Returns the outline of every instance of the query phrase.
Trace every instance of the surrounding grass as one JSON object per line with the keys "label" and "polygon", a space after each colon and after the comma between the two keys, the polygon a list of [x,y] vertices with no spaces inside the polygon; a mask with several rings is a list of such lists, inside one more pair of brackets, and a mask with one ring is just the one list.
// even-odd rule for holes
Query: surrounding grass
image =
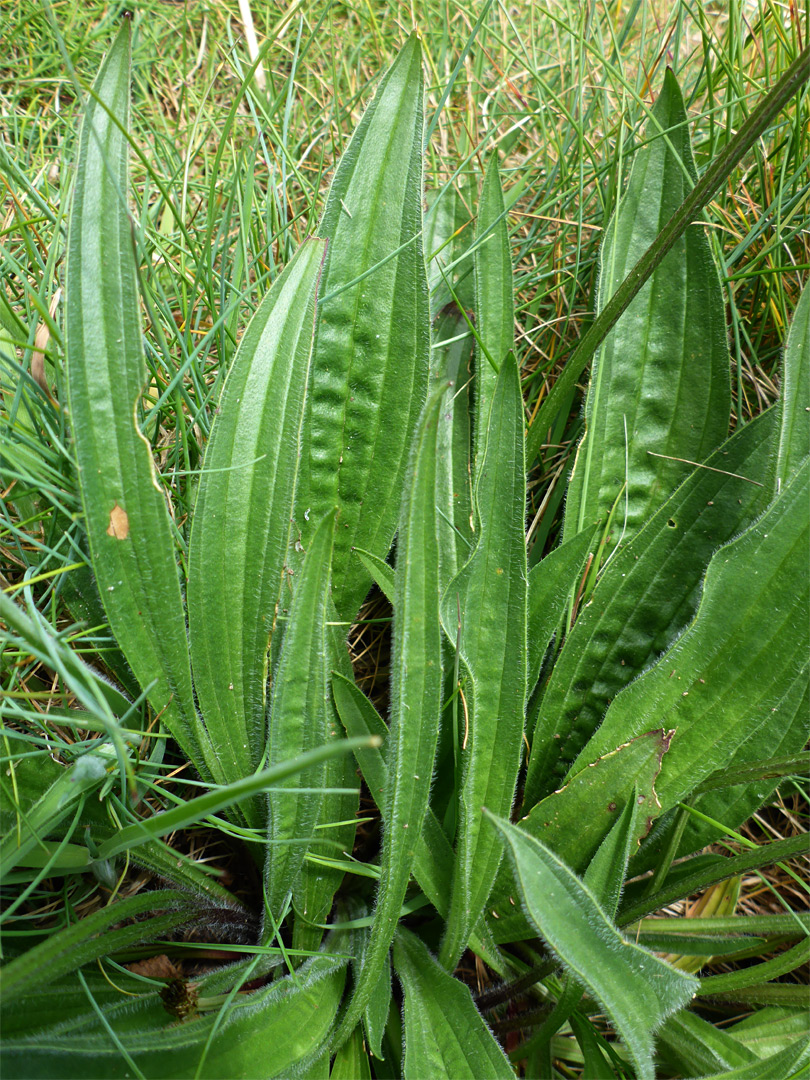
{"label": "surrounding grass", "polygon": [[[330,171],[372,90],[372,76],[387,65],[413,24],[421,30],[429,68],[428,186],[465,188],[494,146],[499,149],[516,268],[517,338],[528,424],[593,313],[599,240],[620,193],[665,65],[673,66],[687,98],[698,170],[717,154],[810,37],[810,14],[791,2],[638,3],[459,4],[422,0],[392,8],[385,3],[252,5],[265,87],[249,75],[251,61],[236,0],[207,5],[146,0],[137,9],[133,78],[138,156],[131,162],[150,377],[139,416],[171,500],[179,549],[185,551],[196,474],[223,378],[247,318],[302,240],[316,228]],[[88,610],[86,627],[70,628],[60,596],[68,568],[82,560],[75,522],[80,509],[64,409],[63,326],[64,246],[80,100],[118,26],[119,6],[65,0],[49,4],[3,0],[4,59],[0,68],[0,179],[5,190],[0,233],[1,419],[24,424],[25,440],[1,444],[0,565],[3,586],[36,602],[40,612],[100,665],[113,645],[100,614]],[[805,91],[795,107],[781,115],[705,212],[727,297],[737,424],[748,421],[777,397],[779,358],[796,301],[810,269],[810,95]],[[6,713],[31,746],[70,760],[94,733],[75,730],[58,712],[71,706],[57,671],[9,647],[0,658]],[[529,515],[535,562],[559,533],[565,483],[582,423],[576,399],[530,474]],[[109,899],[93,878],[78,876],[35,882],[8,922],[11,935],[38,934],[67,897],[76,913],[88,913]],[[372,596],[351,636],[358,683],[383,706],[387,690],[387,604]],[[788,836],[807,829],[807,792],[794,780],[745,829],[746,836]],[[742,882],[741,910],[763,912],[807,903],[794,880],[777,869]],[[206,831],[179,834],[173,846],[235,874],[234,889],[251,892],[237,848],[208,847]],[[194,790],[170,758],[156,760],[149,800],[164,806]],[[125,872],[102,887],[134,893],[144,882],[143,871]]]}

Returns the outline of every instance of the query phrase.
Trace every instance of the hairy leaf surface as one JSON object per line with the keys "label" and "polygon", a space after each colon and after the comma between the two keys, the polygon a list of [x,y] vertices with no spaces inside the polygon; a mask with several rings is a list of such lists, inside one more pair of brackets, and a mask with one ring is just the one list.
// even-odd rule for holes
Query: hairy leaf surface
{"label": "hairy leaf surface", "polygon": [[335,505],[341,509],[334,550],[334,601],[341,618],[353,619],[371,582],[367,571],[350,553],[355,545],[384,559],[395,533],[408,450],[428,387],[430,334],[427,286],[422,245],[423,95],[422,56],[418,35],[412,34],[378,87],[335,172],[317,234],[330,241],[323,270],[302,461],[301,485],[296,521],[305,549],[315,524]]}
{"label": "hairy leaf surface", "polygon": [[[567,502],[565,536],[570,536],[599,520],[604,526],[617,499],[609,549],[622,537],[632,537],[675,487],[679,478],[677,458],[701,461],[727,437],[730,409],[729,362],[721,285],[702,224],[690,225],[623,314],[595,358],[586,406],[587,432],[579,448]],[[609,226],[602,249],[598,308],[603,306],[690,191],[697,178],[690,145],[685,108],[675,76],[669,68],[647,126],[648,143],[636,151],[627,189]]]}
{"label": "hairy leaf surface", "polygon": [[[245,331],[229,371],[211,430],[197,496],[189,545],[189,634],[195,686],[203,716],[228,781],[247,775],[258,766],[264,752],[268,645],[280,603],[288,601],[285,573],[300,452],[299,444],[314,324],[315,294],[325,243],[308,239],[275,282]],[[251,824],[258,824],[254,807]]]}

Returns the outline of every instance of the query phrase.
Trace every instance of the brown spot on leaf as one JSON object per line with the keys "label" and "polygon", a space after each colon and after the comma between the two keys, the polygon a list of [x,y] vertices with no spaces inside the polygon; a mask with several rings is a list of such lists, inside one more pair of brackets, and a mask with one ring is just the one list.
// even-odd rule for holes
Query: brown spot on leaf
{"label": "brown spot on leaf", "polygon": [[129,522],[127,513],[116,502],[110,513],[109,525],[106,531],[108,535],[117,539],[122,540],[127,538],[129,534]]}

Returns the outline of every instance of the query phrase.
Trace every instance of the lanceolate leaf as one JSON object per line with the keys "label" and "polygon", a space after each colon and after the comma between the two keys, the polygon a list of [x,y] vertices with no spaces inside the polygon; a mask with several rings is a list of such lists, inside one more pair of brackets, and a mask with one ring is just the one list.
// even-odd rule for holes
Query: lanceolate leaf
{"label": "lanceolate leaf", "polygon": [[[155,995],[103,1008],[105,1018],[118,1034],[118,1039],[146,1078],[157,1080],[170,1076],[186,1080],[202,1075],[213,1080],[228,1080],[235,1076],[288,1077],[296,1064],[309,1058],[323,1044],[333,1023],[345,981],[345,964],[325,951],[307,962],[295,976],[288,976],[255,993],[237,995],[220,1019],[218,1008],[178,1023],[162,1008]],[[93,1012],[84,1023],[67,1032],[54,1028],[30,1038],[5,1039],[2,1059],[3,1077],[45,1080],[56,1075],[77,1080],[121,1080],[134,1074]],[[214,1023],[220,1020],[215,1037],[210,1039]],[[201,1074],[198,1068],[207,1045],[207,1051]]]}
{"label": "lanceolate leaf", "polygon": [[[599,520],[604,525],[618,498],[609,547],[613,547],[621,534],[630,538],[675,487],[680,473],[672,457],[702,461],[727,435],[730,407],[728,355],[721,284],[702,225],[696,223],[687,229],[622,316],[596,356],[586,405],[587,431],[578,453],[566,510],[566,537]],[[601,255],[599,305],[601,309],[696,182],[682,95],[672,71],[668,69],[647,129],[649,144],[636,152],[627,190],[607,231]]]}
{"label": "lanceolate leaf", "polygon": [[807,563],[810,462],[808,458],[793,480],[760,520],[738,539],[720,549],[710,564],[697,617],[678,642],[655,666],[617,697],[602,725],[573,768],[583,768],[608,749],[637,734],[652,722],[676,729],[656,787],[664,811],[686,796],[710,773],[725,766],[750,735],[787,698],[805,693],[810,652]]}
{"label": "lanceolate leaf", "polygon": [[501,843],[481,817],[482,806],[507,816],[511,810],[522,747],[527,668],[526,638],[528,593],[525,541],[523,527],[525,495],[523,408],[516,362],[511,354],[503,360],[492,401],[486,441],[475,493],[480,523],[479,538],[474,553],[447,590],[442,602],[443,625],[450,641],[455,645],[458,610],[461,617],[460,655],[462,664],[462,691],[465,695],[464,732],[460,733],[462,772],[451,908],[440,962],[452,968],[462,952],[488,898],[502,855]]}
{"label": "lanceolate leaf", "polygon": [[189,546],[189,635],[196,691],[206,726],[218,750],[222,778],[230,782],[255,770],[264,753],[268,643],[275,624],[279,602],[290,594],[284,576],[291,535],[293,505],[299,462],[299,446],[314,322],[315,294],[325,243],[308,239],[274,284],[246,329],[228,375],[210,435],[198,491]]}
{"label": "lanceolate leaf", "polygon": [[[272,766],[328,743],[329,646],[326,617],[335,516],[334,511],[324,517],[311,541],[296,583],[288,624],[274,680],[269,722],[268,757]],[[267,904],[276,919],[280,919],[284,899],[295,882],[319,820],[323,795],[313,790],[324,783],[325,767],[325,763],[301,773],[294,773],[268,795],[268,844],[265,868]]]}
{"label": "lanceolate leaf", "polygon": [[595,530],[585,530],[554,550],[532,568],[529,575],[528,611],[528,686],[530,690],[536,685],[545,652],[554,633],[561,620],[567,600],[576,590],[579,575],[589,553],[594,554]]}
{"label": "lanceolate leaf", "polygon": [[780,432],[776,471],[777,493],[785,486],[810,452],[810,287],[805,287],[794,314],[785,352],[780,400]]}
{"label": "lanceolate leaf", "polygon": [[[600,848],[632,801],[636,811],[629,839],[628,856],[635,852],[640,838],[645,835],[660,810],[655,790],[655,782],[672,735],[657,729],[630,741],[573,776],[565,786],[541,801],[520,822],[521,830],[539,839],[577,874],[587,874]],[[499,872],[496,896],[492,903],[493,919],[491,928],[497,941],[504,942],[526,936],[523,932],[526,926],[522,912],[514,906],[511,872],[504,865]],[[600,880],[588,882],[605,907],[607,893],[601,888]]]}
{"label": "lanceolate leaf", "polygon": [[184,615],[173,540],[165,498],[157,480],[149,445],[138,430],[137,408],[146,376],[143,354],[132,223],[127,206],[130,28],[128,20],[113,44],[87,101],[80,137],[68,239],[66,301],[66,349],[68,397],[92,567],[113,633],[142,687],[149,688],[149,700],[184,751],[202,771],[212,771],[216,763],[199,725],[193,700]]}
{"label": "lanceolate leaf", "polygon": [[475,391],[474,452],[476,479],[481,468],[487,436],[487,428],[498,372],[514,344],[514,308],[512,286],[512,267],[508,228],[498,166],[497,156],[493,156],[487,168],[481,193],[475,237],[475,251],[474,255],[476,328],[478,333],[475,363]]}
{"label": "lanceolate leaf", "polygon": [[315,341],[296,524],[306,549],[314,524],[333,506],[341,507],[334,554],[334,602],[342,618],[353,619],[371,581],[365,567],[350,555],[353,545],[384,558],[394,536],[409,445],[428,386],[430,333],[427,288],[421,237],[423,146],[423,86],[421,46],[413,33],[379,86],[338,165],[317,234],[330,240],[320,290],[321,302]]}
{"label": "lanceolate leaf", "polygon": [[438,734],[442,679],[437,536],[435,498],[437,426],[444,390],[437,390],[426,405],[417,428],[407,474],[399,529],[392,666],[390,745],[388,752],[388,782],[385,794],[385,826],[380,863],[381,876],[373,927],[353,996],[338,1033],[338,1046],[351,1032],[362,1013],[377,982],[395,931],[426,815]]}
{"label": "lanceolate leaf", "polygon": [[[736,433],[707,462],[705,468],[695,469],[648,523],[612,560],[565,642],[544,695],[538,700],[524,802],[528,809],[552,786],[559,786],[573,760],[600,723],[612,699],[660,654],[694,615],[706,566],[717,548],[737,534],[765,507],[769,494],[766,484],[777,415],[772,409]],[[648,729],[664,723],[650,718]]]}
{"label": "lanceolate leaf", "polygon": [[404,1080],[423,1080],[427,1077],[452,1077],[456,1080],[478,1080],[483,1077],[499,1080],[514,1080],[514,1070],[474,1005],[468,987],[443,970],[424,945],[414,934],[402,929],[397,936],[394,952],[394,964],[404,992],[405,1053],[403,1071]]}
{"label": "lanceolate leaf", "polygon": [[698,981],[673,969],[646,950],[623,938],[585,884],[542,843],[505,821],[493,818],[493,822],[504,835],[526,912],[568,969],[607,1012],[627,1046],[640,1080],[654,1080],[652,1034],[668,1015],[690,1002],[699,986]]}
{"label": "lanceolate leaf", "polygon": [[[355,760],[349,755],[343,755],[326,761],[324,787],[345,790],[325,792],[322,799],[319,819],[310,848],[310,853],[333,857],[338,853],[352,850],[356,829],[355,818],[358,810],[359,792]],[[317,947],[323,932],[316,924],[325,922],[331,909],[334,896],[344,876],[338,870],[305,862],[293,890],[293,905],[296,913],[294,947],[310,949]],[[330,671],[340,673],[347,679],[353,679],[352,665],[346,644],[345,627],[330,624],[339,622],[330,596],[327,608],[327,637],[329,649],[328,663]],[[329,742],[342,736],[341,721],[331,694],[327,698],[326,722]]]}

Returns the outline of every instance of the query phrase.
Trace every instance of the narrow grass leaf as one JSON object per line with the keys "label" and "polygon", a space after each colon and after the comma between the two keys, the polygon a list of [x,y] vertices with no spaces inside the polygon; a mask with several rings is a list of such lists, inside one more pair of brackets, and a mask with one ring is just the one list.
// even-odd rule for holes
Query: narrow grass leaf
{"label": "narrow grass leaf", "polygon": [[689,1003],[699,986],[698,981],[671,968],[646,950],[623,938],[585,884],[543,844],[507,822],[493,817],[492,822],[503,834],[527,914],[570,972],[604,1008],[627,1046],[640,1080],[653,1080],[653,1033],[669,1014]]}
{"label": "narrow grass leaf", "polygon": [[325,243],[308,239],[275,282],[246,329],[231,365],[211,430],[199,484],[189,544],[189,635],[195,686],[205,723],[220,762],[219,778],[226,783],[247,775],[257,767],[264,752],[268,649],[279,605],[288,601],[289,588],[285,574],[300,453],[300,437],[314,325],[315,295]]}
{"label": "narrow grass leaf", "polygon": [[469,989],[443,969],[416,935],[402,928],[397,935],[394,950],[394,966],[404,992],[404,1025],[405,1029],[403,1074],[404,1080],[422,1080],[426,1077],[452,1077],[456,1080],[480,1080],[514,1080],[514,1071],[474,1004]]}
{"label": "narrow grass leaf", "polygon": [[449,968],[458,960],[484,907],[502,857],[501,842],[481,817],[482,806],[508,816],[512,805],[522,749],[524,708],[526,699],[528,584],[524,530],[525,490],[522,401],[516,362],[511,354],[503,360],[491,404],[487,436],[475,493],[480,523],[478,543],[471,557],[444,593],[441,618],[449,640],[455,645],[458,611],[461,616],[460,652],[463,690],[466,696],[465,730],[460,734],[462,769],[451,907],[440,961]]}
{"label": "narrow grass leaf", "polygon": [[[727,436],[730,410],[729,361],[721,285],[702,224],[688,227],[616,324],[594,361],[586,407],[587,432],[580,446],[567,500],[565,533],[567,537],[596,522],[605,524],[618,498],[608,548],[612,550],[621,535],[631,538],[677,485],[680,472],[672,457],[703,461]],[[599,305],[601,309],[697,181],[683,100],[673,72],[668,68],[648,126],[649,142],[636,152],[628,186],[602,245]]]}
{"label": "narrow grass leaf", "polygon": [[205,742],[196,713],[192,691],[184,615],[172,533],[164,494],[157,481],[150,448],[138,429],[138,404],[146,378],[142,341],[132,223],[127,206],[130,28],[128,20],[113,44],[87,100],[80,136],[68,239],[66,299],[66,350],[68,395],[86,529],[92,556],[92,566],[111,628],[141,686],[150,687],[149,700],[184,751],[204,771],[215,762],[210,752],[201,757],[200,748]]}
{"label": "narrow grass leaf", "polygon": [[380,860],[380,884],[372,931],[354,993],[337,1036],[338,1046],[351,1032],[367,1004],[381,972],[394,935],[426,816],[438,735],[442,679],[440,619],[439,615],[438,546],[435,499],[437,429],[444,388],[438,389],[426,405],[416,431],[407,474],[400,520],[394,613],[390,728],[383,842]]}
{"label": "narrow grass leaf", "polygon": [[613,698],[665,650],[696,612],[706,567],[717,548],[737,535],[768,503],[767,479],[777,421],[776,410],[770,410],[737,432],[706,462],[708,468],[695,468],[649,522],[612,560],[569,634],[545,690],[530,712],[529,723],[534,731],[523,805],[528,809],[552,787],[559,787],[579,751],[601,722]]}
{"label": "narrow grass leaf", "polygon": [[366,568],[350,554],[356,546],[384,559],[395,533],[409,446],[428,387],[430,332],[427,286],[422,245],[423,97],[422,54],[418,35],[412,34],[381,81],[335,172],[318,233],[329,241],[320,290],[321,303],[313,353],[311,386],[303,449],[301,486],[296,522],[306,549],[315,522],[336,505],[341,511],[334,552],[334,601],[342,619],[353,619],[371,582]]}
{"label": "narrow grass leaf", "polygon": [[[197,906],[191,895],[175,890],[156,890],[127,898],[107,906],[61,931],[56,932],[2,967],[3,996],[31,994],[42,985],[102,956],[149,939],[164,937],[179,926],[192,920]],[[161,910],[167,913],[128,926],[110,929],[130,918]]]}
{"label": "narrow grass leaf", "polygon": [[369,743],[367,739],[356,740],[348,739],[317,747],[291,760],[284,761],[224,787],[216,788],[204,795],[125,827],[99,847],[98,859],[106,859],[158,837],[199,822],[203,818],[247,798],[260,794],[289,776],[320,764],[333,756],[349,752]]}
{"label": "narrow grass leaf", "polygon": [[757,1055],[742,1045],[727,1032],[685,1008],[667,1019],[657,1034],[657,1040],[662,1056],[675,1064],[679,1071],[688,1076],[702,1077],[757,1061]]}
{"label": "narrow grass leaf", "polygon": [[810,626],[810,584],[806,571],[809,523],[807,511],[810,480],[810,459],[806,459],[792,481],[755,525],[716,553],[709,567],[698,612],[692,625],[657,664],[618,696],[608,711],[602,726],[575,763],[574,771],[584,768],[606,751],[639,734],[652,722],[675,730],[656,788],[664,812],[689,794],[707,776],[726,765],[758,724],[764,723],[786,698],[801,699],[807,686]]}
{"label": "narrow grass leaf", "polygon": [[[268,758],[272,764],[281,763],[320,746],[329,745],[328,712],[328,643],[326,618],[335,515],[333,510],[323,518],[309,545],[295,588],[282,649],[274,679],[269,721]],[[303,791],[299,788],[315,789],[324,784],[325,760],[315,768],[290,774],[284,783],[275,786],[268,796],[268,841],[265,874],[267,903],[275,918],[279,918],[285,897],[296,881],[320,817],[323,795],[315,790]]]}

